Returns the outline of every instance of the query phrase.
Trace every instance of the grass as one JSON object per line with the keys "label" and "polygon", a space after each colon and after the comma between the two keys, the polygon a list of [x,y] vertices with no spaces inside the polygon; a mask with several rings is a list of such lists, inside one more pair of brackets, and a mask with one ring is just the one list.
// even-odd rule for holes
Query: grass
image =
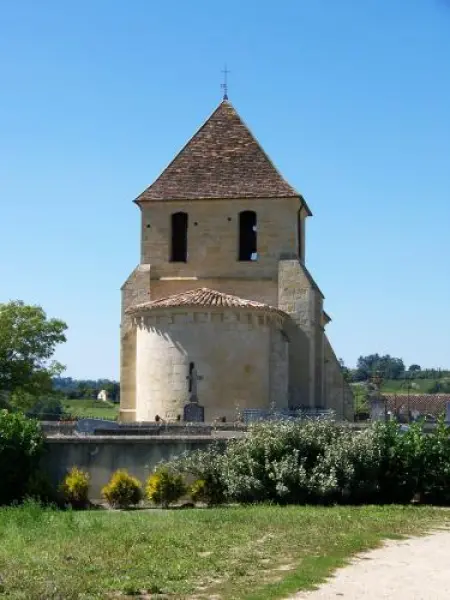
{"label": "grass", "polygon": [[59,512],[30,504],[22,507],[0,509],[0,596],[11,600],[140,598],[150,598],[152,594],[175,598],[271,600],[284,597],[295,591],[314,587],[355,553],[378,545],[382,539],[421,533],[446,522],[447,511],[425,507],[288,507],[262,506],[183,510]]}
{"label": "grass", "polygon": [[[427,379],[414,379],[410,381],[415,385],[410,392],[412,394],[426,394],[433,384],[437,382],[443,383],[449,379],[447,378],[435,379],[429,378]],[[406,386],[408,382],[404,380],[384,380],[382,387],[382,392],[387,393],[407,394],[408,391]]]}
{"label": "grass", "polygon": [[73,416],[80,417],[97,417],[109,420],[116,420],[119,413],[119,405],[109,402],[105,402],[92,399],[73,399],[75,400],[66,399],[62,401],[65,412]]}

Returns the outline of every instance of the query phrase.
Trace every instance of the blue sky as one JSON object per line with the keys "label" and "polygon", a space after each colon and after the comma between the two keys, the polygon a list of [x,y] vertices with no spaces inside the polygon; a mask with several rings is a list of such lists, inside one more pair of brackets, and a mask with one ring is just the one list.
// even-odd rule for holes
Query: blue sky
{"label": "blue sky", "polygon": [[230,99],[286,178],[305,196],[314,214],[307,227],[307,264],[326,295],[326,309],[334,319],[328,331],[338,355],[352,366],[360,354],[388,353],[425,366],[450,367],[450,235],[450,3],[445,0],[353,0],[215,1],[81,0],[74,2],[18,0],[0,6],[0,302],[18,298],[42,305],[50,316],[62,317],[69,324],[68,343],[58,351],[58,358],[67,365],[66,374],[75,377],[118,377],[119,356],[120,286],[139,259],[139,211],[130,201],[149,185],[220,101],[221,70],[226,60],[230,70]]}

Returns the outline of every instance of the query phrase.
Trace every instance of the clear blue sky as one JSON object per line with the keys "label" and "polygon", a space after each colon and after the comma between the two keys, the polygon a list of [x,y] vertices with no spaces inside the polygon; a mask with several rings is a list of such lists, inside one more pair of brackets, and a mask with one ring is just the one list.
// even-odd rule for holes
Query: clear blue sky
{"label": "clear blue sky", "polygon": [[118,377],[119,353],[120,286],[139,260],[139,211],[131,202],[156,176],[220,101],[220,71],[226,61],[230,69],[230,99],[283,174],[306,198],[314,214],[307,227],[307,264],[326,296],[326,309],[334,319],[328,331],[338,355],[352,366],[361,353],[388,353],[425,366],[450,367],[450,2],[443,0],[298,0],[158,1],[80,0],[76,2],[16,0],[0,6],[0,302],[18,298],[42,305],[50,316],[62,317],[69,325],[68,342],[57,354],[72,377]]}

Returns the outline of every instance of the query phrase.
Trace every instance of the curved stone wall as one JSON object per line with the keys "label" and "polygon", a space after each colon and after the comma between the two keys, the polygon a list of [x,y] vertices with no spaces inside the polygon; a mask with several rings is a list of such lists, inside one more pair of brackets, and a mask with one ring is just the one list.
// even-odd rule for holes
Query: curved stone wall
{"label": "curved stone wall", "polygon": [[238,411],[244,408],[269,408],[274,401],[281,406],[287,405],[287,342],[281,332],[283,318],[275,314],[260,314],[248,311],[221,310],[201,311],[180,309],[172,312],[147,314],[136,318],[137,330],[136,374],[136,421],[154,421],[156,416],[169,420],[182,419],[184,407],[189,400],[189,365],[193,362],[201,379],[198,383],[198,401],[205,409],[205,421],[210,422],[223,416],[229,421],[235,420]]}

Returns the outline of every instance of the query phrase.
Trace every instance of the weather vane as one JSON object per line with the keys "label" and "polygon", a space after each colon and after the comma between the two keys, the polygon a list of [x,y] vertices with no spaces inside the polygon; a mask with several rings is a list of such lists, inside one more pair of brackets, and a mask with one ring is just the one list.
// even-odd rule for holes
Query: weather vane
{"label": "weather vane", "polygon": [[227,69],[227,65],[225,63],[225,67],[221,72],[223,73],[224,77],[223,83],[221,84],[221,88],[223,91],[223,100],[228,100],[228,74],[231,72]]}

